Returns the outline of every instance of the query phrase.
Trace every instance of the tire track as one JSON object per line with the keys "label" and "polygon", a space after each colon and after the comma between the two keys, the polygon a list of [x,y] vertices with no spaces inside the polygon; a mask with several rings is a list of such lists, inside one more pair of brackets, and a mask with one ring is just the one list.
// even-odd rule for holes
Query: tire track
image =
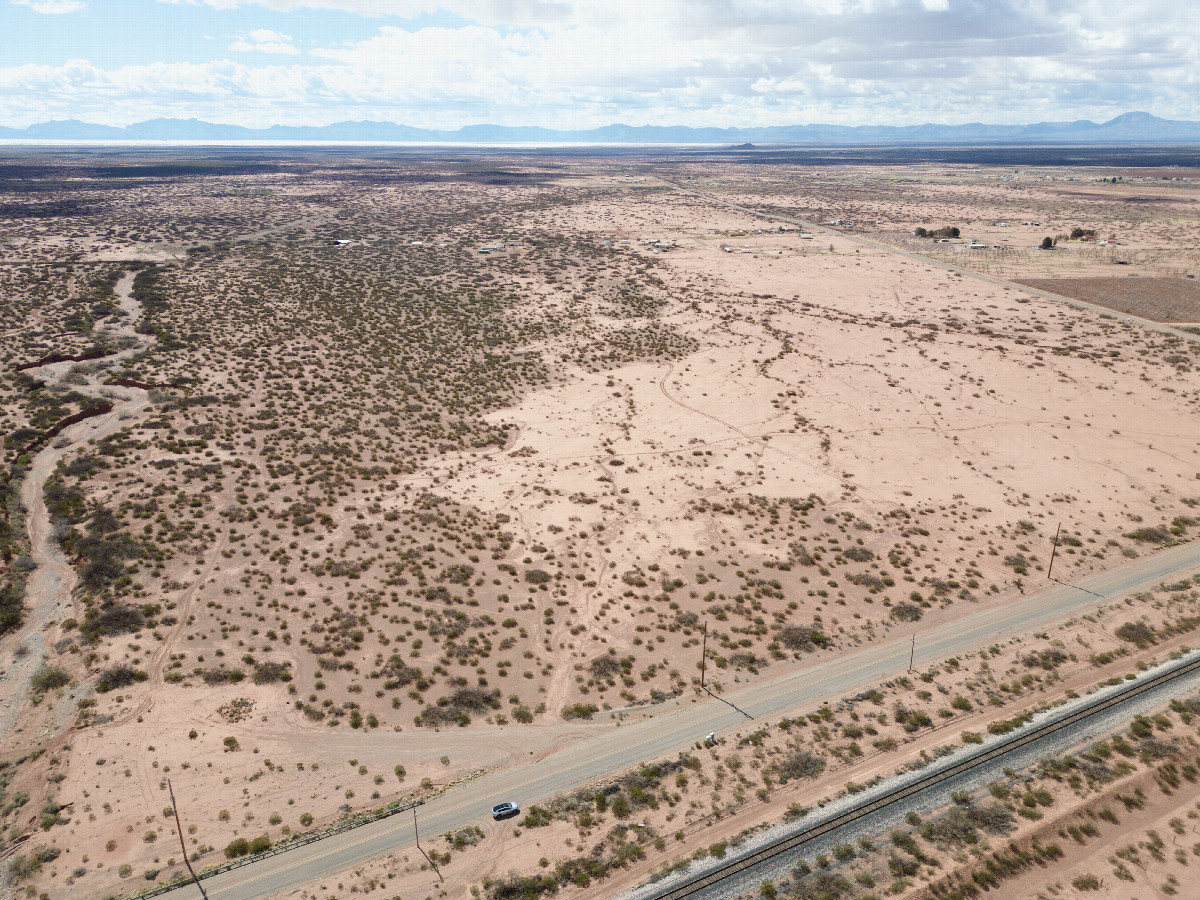
{"label": "tire track", "polygon": [[673,373],[675,363],[669,363],[667,371],[658,383],[660,391],[667,400],[674,404],[695,414],[699,415],[732,431],[748,441],[755,442],[756,438],[748,434],[730,423],[723,420],[718,417],[691,406],[671,395],[667,389],[666,382]]}

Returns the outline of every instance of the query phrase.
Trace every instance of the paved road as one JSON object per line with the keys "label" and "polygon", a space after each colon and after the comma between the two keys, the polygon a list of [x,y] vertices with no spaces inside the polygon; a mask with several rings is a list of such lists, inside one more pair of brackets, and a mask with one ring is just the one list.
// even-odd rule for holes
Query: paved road
{"label": "paved road", "polygon": [[[917,634],[915,657],[918,666],[1016,636],[1027,635],[1122,596],[1200,568],[1199,542],[1174,547],[1132,562],[1113,571],[1087,576],[1071,584],[1056,584],[998,607],[968,612],[962,605],[951,608],[942,619],[854,651],[826,652],[809,657],[803,667],[726,693],[723,697],[758,719],[774,717],[868,688],[908,668],[911,634]],[[530,765],[489,774],[430,801],[418,811],[421,832],[430,838],[484,819],[490,806],[503,799],[516,799],[528,806],[650,759],[685,749],[709,731],[726,731],[749,724],[747,718],[722,701],[706,698],[679,704],[637,723],[598,722],[584,739]],[[259,900],[389,853],[408,851],[413,842],[413,820],[407,815],[394,817],[205,881],[210,900]],[[181,898],[200,897],[191,884],[172,895]]]}

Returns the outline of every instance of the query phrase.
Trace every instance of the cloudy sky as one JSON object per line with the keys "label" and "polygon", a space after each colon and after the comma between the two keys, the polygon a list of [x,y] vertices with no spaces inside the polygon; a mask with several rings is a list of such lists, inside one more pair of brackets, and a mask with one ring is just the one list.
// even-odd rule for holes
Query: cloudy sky
{"label": "cloudy sky", "polygon": [[0,124],[14,127],[65,117],[117,126],[161,116],[258,126],[370,119],[441,128],[481,123],[587,127],[614,123],[687,125],[1013,123],[1084,118],[1102,121],[1126,111],[1143,110],[1168,118],[1200,120],[1200,17],[1186,0],[609,0],[0,0]]}

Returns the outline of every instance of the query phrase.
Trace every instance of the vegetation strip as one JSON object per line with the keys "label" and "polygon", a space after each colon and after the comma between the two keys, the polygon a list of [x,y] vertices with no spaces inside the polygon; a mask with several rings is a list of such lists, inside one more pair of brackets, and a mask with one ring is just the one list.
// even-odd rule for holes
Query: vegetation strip
{"label": "vegetation strip", "polygon": [[[424,800],[418,799],[407,804],[393,807],[389,806],[375,813],[364,815],[323,832],[304,836],[262,852],[235,859],[202,871],[197,874],[196,879],[207,879],[241,867],[255,863],[294,849],[311,844],[415,808],[424,804]],[[135,895],[139,899],[159,896],[195,882],[181,872],[174,881]]]}
{"label": "vegetation strip", "polygon": [[953,764],[865,802],[857,808],[835,816],[802,831],[781,839],[752,853],[716,868],[653,896],[654,900],[680,900],[694,895],[732,876],[869,816],[882,809],[1036,741],[1171,681],[1200,669],[1200,656],[1182,664],[1087,705],[1059,719],[1045,723],[998,742],[977,755]]}

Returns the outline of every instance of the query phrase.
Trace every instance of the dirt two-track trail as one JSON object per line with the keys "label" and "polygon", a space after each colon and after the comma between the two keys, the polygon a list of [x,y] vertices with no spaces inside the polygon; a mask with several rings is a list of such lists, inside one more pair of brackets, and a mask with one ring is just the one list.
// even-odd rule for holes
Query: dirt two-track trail
{"label": "dirt two-track trail", "polygon": [[[8,742],[29,697],[32,675],[44,664],[53,663],[55,654],[52,638],[56,623],[76,614],[72,595],[78,576],[55,539],[43,492],[46,480],[54,473],[59,461],[85,443],[108,436],[142,414],[149,404],[148,392],[142,388],[103,384],[102,379],[114,371],[124,360],[142,351],[152,338],[135,330],[141,315],[141,305],[132,295],[135,272],[127,272],[114,287],[121,311],[100,333],[121,348],[117,353],[83,364],[67,361],[41,366],[32,373],[49,385],[59,381],[72,369],[84,373],[85,383],[71,385],[73,390],[110,403],[112,410],[69,426],[34,456],[19,495],[26,515],[30,554],[36,565],[27,582],[23,627],[0,642],[0,657],[6,662],[0,681],[0,743]],[[38,737],[42,742],[51,737],[49,724]]]}

